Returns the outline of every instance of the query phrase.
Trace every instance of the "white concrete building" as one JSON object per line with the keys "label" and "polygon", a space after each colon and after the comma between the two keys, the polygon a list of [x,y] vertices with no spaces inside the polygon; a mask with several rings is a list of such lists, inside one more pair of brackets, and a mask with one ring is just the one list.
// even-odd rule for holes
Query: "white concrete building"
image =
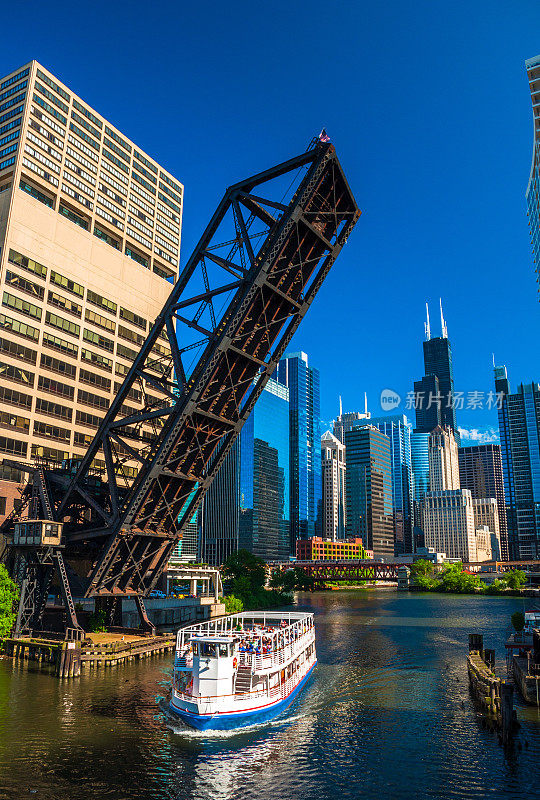
{"label": "white concrete building", "polygon": [[322,484],[322,538],[334,541],[343,540],[345,536],[346,510],[346,482],[345,447],[338,438],[328,431],[321,436]]}
{"label": "white concrete building", "polygon": [[458,448],[452,430],[438,425],[430,435],[429,440],[429,458],[430,492],[437,491],[454,490],[460,488]]}
{"label": "white concrete building", "polygon": [[438,552],[445,552],[449,558],[458,558],[466,562],[477,561],[476,528],[473,501],[470,490],[456,488],[426,493],[424,500],[423,514],[425,541],[425,546],[434,548]]}

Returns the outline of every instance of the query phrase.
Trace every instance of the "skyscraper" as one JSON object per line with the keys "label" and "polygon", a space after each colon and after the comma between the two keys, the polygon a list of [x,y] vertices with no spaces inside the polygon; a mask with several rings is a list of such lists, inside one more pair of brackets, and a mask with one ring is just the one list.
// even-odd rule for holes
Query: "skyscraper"
{"label": "skyscraper", "polygon": [[449,428],[438,427],[431,434],[429,438],[429,467],[430,491],[442,491],[460,489],[458,449],[453,433]]}
{"label": "skyscraper", "polygon": [[320,378],[318,369],[308,366],[308,355],[302,352],[285,354],[279,363],[276,371],[277,381],[289,388],[290,428],[290,553],[296,553],[296,539],[314,535],[317,518],[322,498],[320,443]]}
{"label": "skyscraper", "polygon": [[510,559],[540,558],[540,387],[538,383],[520,384],[512,395],[505,365],[495,369],[495,387],[502,400],[498,412],[507,520],[508,546]]}
{"label": "skyscraper", "polygon": [[340,413],[336,420],[334,420],[333,431],[334,435],[344,444],[346,432],[352,429],[352,428],[358,420],[366,420],[370,419],[371,415],[367,408],[367,396],[365,393],[364,400],[364,412],[343,412],[342,408],[341,397],[340,398]]}
{"label": "skyscraper", "polygon": [[355,427],[365,424],[372,425],[388,436],[390,442],[392,473],[392,495],[394,530],[395,554],[408,553],[412,552],[413,547],[412,538],[412,499],[413,495],[411,453],[411,439],[412,427],[405,415],[389,415],[371,419],[365,423],[359,421],[355,423]]}
{"label": "skyscraper", "polygon": [[347,478],[346,482],[347,516],[346,527],[348,536],[361,538],[366,548],[373,551],[376,558],[392,557],[394,553],[393,513],[392,500],[392,468],[390,438],[373,426],[358,426],[347,432],[345,436]]}
{"label": "skyscraper", "polygon": [[269,380],[240,434],[240,492],[239,547],[247,549],[267,561],[288,559],[290,552],[289,517],[290,511],[289,492],[290,482],[289,463],[290,449],[289,426],[289,388],[273,380]]}
{"label": "skyscraper", "polygon": [[418,546],[424,546],[424,540],[422,510],[422,503],[426,493],[429,489],[429,433],[421,432],[414,430],[411,434],[411,462],[413,481],[413,549],[414,552]]}
{"label": "skyscraper", "polygon": [[[432,338],[429,317],[429,313],[426,303],[427,319],[425,326],[426,337],[423,346],[425,376],[419,390],[427,393],[423,399],[423,403],[416,402],[416,430],[429,433],[433,428],[433,422],[446,426],[451,428],[458,443],[459,437],[456,421],[452,353],[442,309],[440,302],[441,336]],[[430,376],[436,377],[437,381],[429,380]],[[418,385],[415,384],[415,393]]]}
{"label": "skyscraper", "polygon": [[528,76],[533,108],[533,148],[530,175],[526,192],[527,212],[535,267],[537,274],[537,280],[540,280],[540,55],[525,61]]}
{"label": "skyscraper", "polygon": [[323,539],[329,539],[333,541],[345,540],[346,506],[346,479],[345,446],[328,430],[321,438],[322,486],[322,498],[321,531]]}
{"label": "skyscraper", "polygon": [[[168,172],[35,60],[0,81],[0,287],[1,291],[0,394],[3,434],[0,438],[0,453],[25,461],[41,457],[52,463],[82,456],[170,291],[178,270],[183,186]],[[4,465],[0,469],[0,519],[12,510],[21,474]],[[125,468],[128,480],[138,473],[137,461],[127,461]],[[141,406],[142,394],[137,390],[129,397],[132,407]],[[155,348],[156,356],[169,353],[165,338]],[[153,437],[153,427],[144,425],[142,434]],[[104,469],[104,458],[97,458],[94,467]]]}
{"label": "skyscraper", "polygon": [[[497,526],[500,532],[501,555],[503,559],[508,560],[507,526],[501,448],[499,444],[489,443],[459,448],[459,470],[461,487],[471,490],[473,499],[490,498],[495,498],[497,505]],[[482,525],[488,523],[482,521]]]}
{"label": "skyscraper", "polygon": [[218,471],[204,498],[200,508],[199,519],[200,552],[202,561],[211,565],[216,566],[223,564],[230,555],[238,550],[239,544],[240,488],[240,438],[237,438]]}

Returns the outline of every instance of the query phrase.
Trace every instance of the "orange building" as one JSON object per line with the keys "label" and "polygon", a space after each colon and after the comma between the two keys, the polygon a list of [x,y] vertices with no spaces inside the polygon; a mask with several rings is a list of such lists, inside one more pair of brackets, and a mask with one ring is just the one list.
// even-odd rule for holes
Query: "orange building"
{"label": "orange building", "polygon": [[373,552],[364,549],[362,539],[360,538],[351,538],[339,541],[334,541],[317,537],[313,537],[308,539],[297,540],[296,545],[296,556],[298,561],[321,561],[360,560],[373,558]]}

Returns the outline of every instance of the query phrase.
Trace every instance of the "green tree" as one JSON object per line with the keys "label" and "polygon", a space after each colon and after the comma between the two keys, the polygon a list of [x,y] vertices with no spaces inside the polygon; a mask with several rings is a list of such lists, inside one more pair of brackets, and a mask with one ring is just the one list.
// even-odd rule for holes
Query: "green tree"
{"label": "green tree", "polygon": [[252,593],[256,593],[263,588],[266,578],[266,566],[263,560],[243,548],[229,556],[223,566],[222,574],[225,579],[231,582],[233,587],[240,578],[247,580],[247,585],[244,581],[243,584]]}
{"label": "green tree", "polygon": [[244,610],[244,606],[242,600],[238,598],[234,595],[230,594],[221,599],[225,606],[225,610],[226,614],[235,614],[239,613]]}
{"label": "green tree", "polygon": [[292,568],[285,571],[279,570],[274,571],[270,580],[270,586],[274,589],[287,593],[293,592],[297,587],[297,570]]}
{"label": "green tree", "polygon": [[16,583],[10,578],[5,566],[0,564],[0,639],[9,635],[15,622],[16,616],[16,606],[19,595],[19,589]]}
{"label": "green tree", "polygon": [[518,589],[527,583],[527,576],[523,570],[510,570],[503,574],[502,579],[510,589]]}
{"label": "green tree", "polygon": [[303,591],[313,591],[315,584],[315,578],[305,570],[301,568],[295,568],[296,587]]}
{"label": "green tree", "polygon": [[523,630],[525,623],[525,617],[523,612],[517,611],[512,614],[511,619],[512,624],[516,632],[520,632]]}
{"label": "green tree", "polygon": [[434,572],[434,565],[431,561],[424,559],[419,559],[419,560],[410,565],[410,571],[411,577],[417,578],[421,576],[425,577],[429,577],[433,576]]}

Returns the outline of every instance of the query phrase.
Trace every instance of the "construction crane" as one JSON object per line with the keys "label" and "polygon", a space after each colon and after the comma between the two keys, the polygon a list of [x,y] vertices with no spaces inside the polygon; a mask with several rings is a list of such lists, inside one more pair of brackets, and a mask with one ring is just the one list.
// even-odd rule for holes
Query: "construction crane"
{"label": "construction crane", "polygon": [[[95,598],[96,608],[105,609],[110,625],[119,619],[122,597],[136,599],[142,627],[150,627],[142,601],[156,585],[172,553],[282,355],[361,214],[331,143],[315,139],[305,153],[231,186],[222,199],[146,339],[133,354],[132,365],[82,459],[63,463],[62,468],[42,462],[9,464],[30,474],[20,509],[8,517],[0,530],[9,538],[11,571],[22,586],[16,633],[40,628],[52,574],[57,571],[70,627],[78,628],[72,594]],[[290,198],[283,194],[283,183],[288,183]],[[51,524],[58,526],[51,540]]]}

